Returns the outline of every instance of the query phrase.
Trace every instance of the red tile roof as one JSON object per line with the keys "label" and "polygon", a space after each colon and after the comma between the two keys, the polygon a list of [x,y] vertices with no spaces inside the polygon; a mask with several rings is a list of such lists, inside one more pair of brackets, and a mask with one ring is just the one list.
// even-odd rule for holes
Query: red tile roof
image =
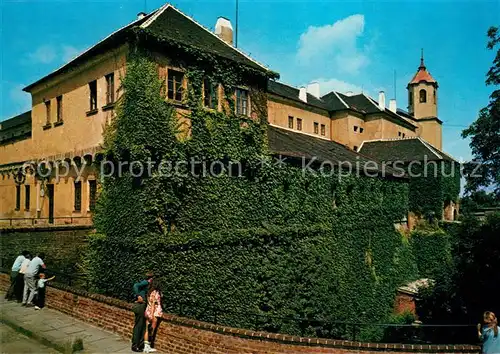
{"label": "red tile roof", "polygon": [[425,81],[431,83],[435,83],[437,82],[426,69],[425,66],[423,67],[419,67],[419,69],[410,82],[410,84],[418,83],[422,81]]}

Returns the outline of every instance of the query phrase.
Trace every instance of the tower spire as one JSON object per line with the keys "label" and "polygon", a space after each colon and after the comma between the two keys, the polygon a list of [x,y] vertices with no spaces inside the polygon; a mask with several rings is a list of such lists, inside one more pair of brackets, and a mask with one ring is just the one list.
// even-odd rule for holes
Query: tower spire
{"label": "tower spire", "polygon": [[422,47],[421,49],[421,57],[419,69],[424,69],[426,68],[424,62],[424,51]]}

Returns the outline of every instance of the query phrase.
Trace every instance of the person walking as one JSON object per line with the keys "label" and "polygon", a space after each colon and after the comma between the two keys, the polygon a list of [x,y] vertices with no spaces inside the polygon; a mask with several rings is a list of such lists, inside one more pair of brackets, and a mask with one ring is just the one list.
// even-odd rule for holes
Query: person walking
{"label": "person walking", "polygon": [[22,306],[33,306],[32,302],[37,289],[37,283],[35,278],[41,266],[44,270],[46,268],[43,259],[46,256],[42,253],[38,253],[36,257],[33,258],[29,264],[25,273],[24,274],[24,291],[22,303]]}
{"label": "person walking", "polygon": [[[162,306],[162,293],[160,287],[158,279],[153,279],[149,287],[147,297],[147,305],[145,313],[146,323],[151,325],[151,332],[154,333],[156,328],[163,313]],[[144,334],[144,352],[148,353],[157,351],[156,349],[152,348],[149,336],[149,332],[146,330]]]}
{"label": "person walking", "polygon": [[144,280],[138,282],[133,285],[134,301],[134,305],[132,309],[134,313],[135,317],[132,339],[132,351],[137,352],[142,352],[144,345],[144,333],[146,330],[146,324],[145,313],[147,305],[146,301],[147,297],[148,288],[153,279],[153,272],[148,272]]}
{"label": "person walking", "polygon": [[23,276],[19,272],[24,261],[29,255],[29,251],[23,251],[15,260],[11,269],[11,275],[10,279],[11,283],[9,288],[5,296],[5,299],[10,300],[16,299],[19,303],[21,301],[22,293],[22,288],[23,280]]}
{"label": "person walking", "polygon": [[496,354],[500,353],[500,339],[498,327],[498,322],[496,317],[494,313],[490,311],[486,311],[483,315],[483,325],[479,324],[477,326],[479,339],[482,341],[482,353],[486,353],[491,354],[495,353]]}

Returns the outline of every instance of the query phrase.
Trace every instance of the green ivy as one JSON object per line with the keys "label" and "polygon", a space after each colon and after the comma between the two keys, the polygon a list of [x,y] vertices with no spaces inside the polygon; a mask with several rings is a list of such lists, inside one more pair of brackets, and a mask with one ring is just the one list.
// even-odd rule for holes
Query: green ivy
{"label": "green ivy", "polygon": [[440,219],[443,214],[443,206],[450,201],[458,202],[460,190],[460,177],[459,164],[455,162],[443,161],[433,164],[434,161],[430,161],[425,172],[424,166],[415,166],[411,167],[411,172],[415,174],[420,174],[420,177],[412,177],[410,180],[410,186],[409,207],[411,211],[423,216],[428,216],[432,215]]}
{"label": "green ivy", "polygon": [[[384,322],[392,312],[397,287],[415,277],[414,268],[407,263],[409,247],[393,224],[406,217],[408,202],[408,183],[404,181],[352,176],[325,176],[290,165],[276,164],[269,152],[266,135],[267,125],[266,77],[259,73],[231,66],[225,68],[206,56],[195,57],[199,53],[185,50],[186,62],[181,55],[171,59],[175,66],[185,68],[189,83],[184,104],[188,106],[191,131],[187,139],[178,139],[177,118],[171,103],[165,103],[163,86],[158,77],[153,58],[142,51],[139,45],[130,55],[123,84],[124,91],[113,125],[106,130],[105,155],[115,162],[153,159],[154,163],[149,176],[127,173],[104,178],[95,216],[96,234],[90,236],[85,262],[87,275],[93,291],[129,299],[133,282],[139,280],[146,270],[152,269],[163,281],[168,311],[196,318],[232,326],[305,335],[323,335],[333,329],[324,324],[290,321],[287,317],[366,322]],[[191,161],[240,161],[243,167],[241,177],[231,177],[227,175],[196,177],[189,173],[172,176],[163,176],[159,161]],[[201,82],[205,78],[223,85],[228,107],[219,112],[202,107]],[[233,88],[243,84],[251,88],[252,114],[250,119],[234,115]],[[381,339],[382,331],[361,332],[359,339]],[[189,172],[189,166],[183,166],[180,172]]]}

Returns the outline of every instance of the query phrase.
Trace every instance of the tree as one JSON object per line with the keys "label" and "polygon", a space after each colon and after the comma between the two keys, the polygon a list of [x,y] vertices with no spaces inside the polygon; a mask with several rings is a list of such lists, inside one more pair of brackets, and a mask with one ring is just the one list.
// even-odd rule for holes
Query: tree
{"label": "tree", "polygon": [[473,212],[481,208],[484,208],[500,206],[500,196],[498,196],[493,193],[488,193],[484,190],[479,190],[470,192],[467,196],[463,197],[460,202],[460,209],[462,214]]}
{"label": "tree", "polygon": [[[473,155],[473,161],[465,165],[466,178],[467,182],[466,187],[467,192],[475,191],[482,187],[492,187],[497,195],[500,195],[500,91],[498,87],[500,84],[500,48],[498,48],[492,67],[488,70],[486,81],[486,85],[492,85],[496,87],[490,96],[490,100],[488,105],[480,110],[478,118],[466,129],[462,133],[463,138],[471,137],[470,145]],[[488,49],[493,50],[497,47],[500,47],[500,35],[498,27],[491,27],[488,31],[489,41],[487,45]]]}

